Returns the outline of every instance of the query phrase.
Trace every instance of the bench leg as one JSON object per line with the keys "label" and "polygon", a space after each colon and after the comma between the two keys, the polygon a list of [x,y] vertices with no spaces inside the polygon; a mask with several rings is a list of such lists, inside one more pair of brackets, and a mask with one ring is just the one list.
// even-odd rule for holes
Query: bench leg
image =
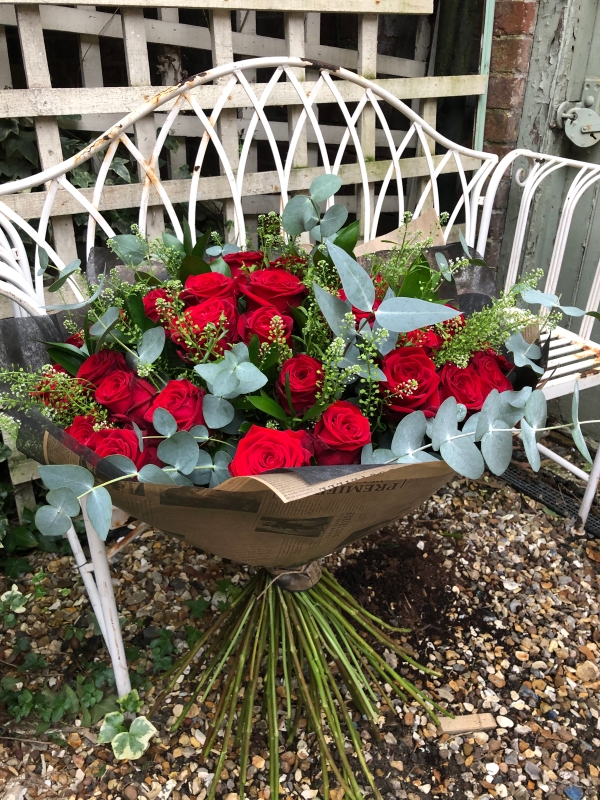
{"label": "bench leg", "polygon": [[577,529],[583,531],[588,516],[600,481],[600,445],[597,450],[592,468],[579,512],[579,516],[576,525]]}
{"label": "bench leg", "polygon": [[122,697],[131,691],[131,686],[115,598],[105,546],[90,522],[86,509],[86,497],[80,500],[89,545],[94,577],[89,574],[89,565],[78,564],[100,626],[112,663],[118,696]]}

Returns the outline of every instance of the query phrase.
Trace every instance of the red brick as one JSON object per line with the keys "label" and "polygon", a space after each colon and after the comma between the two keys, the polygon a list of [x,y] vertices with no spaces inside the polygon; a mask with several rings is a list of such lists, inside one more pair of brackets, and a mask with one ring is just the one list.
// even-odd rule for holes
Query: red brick
{"label": "red brick", "polygon": [[491,62],[491,73],[526,73],[528,69],[532,46],[532,39],[524,36],[518,36],[513,38],[495,38],[492,45]]}
{"label": "red brick", "polygon": [[485,259],[488,264],[491,268],[496,269],[498,265],[499,258],[501,245],[501,242],[495,241],[488,239],[486,248],[485,253]]}
{"label": "red brick", "polygon": [[496,209],[492,213],[488,235],[488,238],[494,241],[501,241],[502,235],[504,230],[505,218],[505,209]]}
{"label": "red brick", "polygon": [[489,80],[487,105],[488,109],[510,109],[521,108],[525,91],[525,77],[502,74],[491,74]]}
{"label": "red brick", "polygon": [[521,110],[519,107],[518,111],[512,112],[502,110],[488,109],[486,116],[486,122],[484,134],[484,139],[490,142],[511,145],[516,143],[518,135],[519,120],[521,115]]}
{"label": "red brick", "polygon": [[494,209],[505,209],[508,203],[508,199],[511,183],[510,177],[504,177],[500,182],[494,200]]}
{"label": "red brick", "polygon": [[495,6],[494,35],[498,36],[505,35],[533,34],[535,27],[537,8],[537,2],[534,0],[530,2],[525,2],[522,0],[500,0]]}

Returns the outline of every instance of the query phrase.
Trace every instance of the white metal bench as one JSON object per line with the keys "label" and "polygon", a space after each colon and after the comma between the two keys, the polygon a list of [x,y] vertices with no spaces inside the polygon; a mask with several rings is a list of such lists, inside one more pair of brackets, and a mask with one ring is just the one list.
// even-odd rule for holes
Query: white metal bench
{"label": "white metal bench", "polygon": [[[111,207],[110,188],[104,183],[119,144],[124,145],[138,162],[143,181],[131,186],[132,202],[139,206],[139,227],[143,233],[156,234],[162,226],[162,214],[148,211],[163,206],[171,229],[183,240],[182,226],[173,204],[187,201],[190,230],[195,239],[197,201],[223,199],[225,217],[233,221],[233,237],[241,247],[246,240],[245,203],[258,195],[276,195],[281,210],[292,194],[307,189],[314,177],[324,171],[339,174],[344,185],[357,185],[356,206],[365,242],[378,236],[382,211],[394,207],[400,225],[406,207],[405,194],[415,198],[411,210],[415,216],[430,208],[450,214],[443,239],[451,242],[459,223],[467,242],[485,256],[494,201],[503,176],[516,166],[515,178],[523,190],[506,283],[510,287],[528,263],[524,245],[535,194],[547,177],[560,168],[572,172],[571,188],[561,211],[543,291],[555,293],[565,260],[565,252],[572,216],[585,191],[600,179],[600,166],[517,149],[499,161],[495,155],[465,148],[443,137],[408,106],[377,84],[345,69],[308,59],[289,57],[248,59],[208,70],[165,90],[140,106],[75,156],[32,177],[0,185],[0,197],[12,194],[11,203],[0,201],[0,293],[13,300],[15,316],[46,314],[38,251],[31,265],[21,237],[24,233],[47,251],[54,266],[64,270],[65,264],[48,242],[48,224],[55,203],[63,213],[88,212],[86,253],[96,244],[99,229],[109,238],[115,234],[102,211]],[[553,333],[543,391],[549,399],[571,394],[577,380],[581,389],[600,385],[600,346],[591,340],[594,319],[584,316],[578,333],[558,327]],[[159,178],[158,160],[166,139],[180,113],[193,114],[200,140],[191,181],[170,182],[171,196]],[[168,113],[148,161],[144,158],[131,137],[137,125],[160,108]],[[600,450],[589,476],[540,444],[540,450],[588,482],[580,513],[582,523],[587,518],[600,477]],[[345,128],[339,144],[329,146],[319,124],[317,109],[322,102],[337,105]],[[46,184],[38,227],[28,225],[14,200],[15,193],[29,191]],[[266,172],[246,172],[255,133],[267,139],[276,169]],[[92,158],[102,159],[94,188],[78,190],[69,180],[70,171]],[[440,208],[439,177],[450,171],[457,175],[458,199],[451,208]],[[266,109],[284,102],[295,109],[288,114],[288,138],[281,148],[281,123],[270,124]],[[212,178],[201,175],[210,142],[217,152],[221,174]],[[600,303],[600,269],[598,265],[585,310],[596,311]],[[307,166],[308,129],[317,143],[321,166]],[[247,123],[239,139],[237,115],[230,108],[244,106]],[[390,110],[396,120],[399,111],[406,123],[401,131],[389,125]],[[256,69],[272,71],[268,83],[255,83]],[[40,196],[36,194],[20,194],[23,205]],[[70,281],[75,296],[82,298],[76,283]],[[341,193],[335,202],[345,202],[347,197]]]}

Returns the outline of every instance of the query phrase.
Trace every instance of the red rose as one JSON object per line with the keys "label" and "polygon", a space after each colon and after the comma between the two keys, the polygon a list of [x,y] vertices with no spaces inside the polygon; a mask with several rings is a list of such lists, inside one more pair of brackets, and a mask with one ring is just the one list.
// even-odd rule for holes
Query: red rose
{"label": "red rose", "polygon": [[[233,340],[236,332],[237,314],[234,304],[231,299],[223,298],[214,298],[202,302],[187,309],[184,314],[186,331],[201,347],[208,337],[204,333],[207,325],[211,324],[220,329],[226,331],[215,348],[215,352],[222,352],[225,346]],[[189,349],[180,332],[175,330],[172,335],[173,341],[185,350]]]}
{"label": "red rose", "polygon": [[388,414],[394,418],[411,413],[416,410],[422,410],[426,417],[433,417],[441,404],[440,388],[440,379],[434,363],[423,348],[409,346],[396,349],[384,357],[381,368],[388,379],[380,384],[380,389],[386,398],[385,402],[388,408]]}
{"label": "red rose", "polygon": [[[374,312],[378,309],[381,304],[382,300],[376,298],[373,307],[372,311],[362,311],[352,305],[352,312],[357,323],[360,323],[362,320],[367,319],[372,327],[375,317]],[[339,294],[340,299],[344,301],[347,299],[345,291],[342,289]]]}
{"label": "red rose", "polygon": [[[465,326],[466,322],[465,316],[462,313],[457,316],[443,322],[442,325],[446,332],[453,336],[461,330]],[[450,308],[457,310],[452,304],[446,303],[445,305]]]}
{"label": "red rose", "polygon": [[179,297],[188,307],[199,303],[205,300],[213,298],[235,298],[239,293],[239,289],[235,280],[220,273],[213,272],[189,276],[185,283],[184,291],[180,293]]}
{"label": "red rose", "polygon": [[259,251],[243,251],[223,256],[223,260],[229,265],[232,278],[236,278],[245,274],[242,270],[242,267],[264,267],[264,254]]}
{"label": "red rose", "polygon": [[96,436],[95,451],[102,459],[112,455],[121,455],[129,458],[135,463],[138,470],[150,463],[162,467],[163,463],[159,460],[156,452],[157,448],[152,446],[145,446],[143,452],[140,452],[137,436],[131,429],[106,429],[97,432]]}
{"label": "red rose", "polygon": [[202,409],[202,401],[206,393],[204,389],[199,388],[186,379],[170,380],[164,389],[155,396],[152,403],[146,412],[145,420],[151,424],[154,412],[158,408],[162,408],[168,411],[175,419],[180,430],[189,430],[196,425],[205,425]]}
{"label": "red rose", "polygon": [[100,352],[90,355],[77,371],[77,378],[92,388],[97,388],[100,384],[107,376],[116,371],[129,371],[123,354],[112,350],[101,350]]}
{"label": "red rose", "polygon": [[306,257],[288,254],[285,254],[270,262],[270,268],[280,268],[288,270],[292,267],[307,266],[307,261]]}
{"label": "red rose", "polygon": [[302,414],[316,404],[316,395],[323,381],[322,365],[317,360],[305,354],[300,354],[285,361],[282,366],[277,386],[277,391],[280,402],[286,411],[290,414],[286,391],[286,376],[289,376],[289,388],[294,413]]}
{"label": "red rose", "polygon": [[77,333],[73,334],[66,339],[64,343],[70,344],[80,349],[85,343],[83,331],[78,331]]}
{"label": "red rose", "polygon": [[404,334],[409,345],[423,348],[428,355],[430,354],[432,350],[437,350],[443,343],[443,338],[432,328],[426,329],[417,329]]}
{"label": "red rose", "polygon": [[328,408],[317,423],[314,430],[314,444],[316,461],[318,465],[339,465],[359,463],[362,447],[371,442],[371,433],[368,419],[364,416],[358,407],[347,401],[337,401]]}
{"label": "red rose", "polygon": [[281,313],[272,306],[261,306],[254,311],[244,314],[239,317],[237,328],[239,337],[248,345],[253,335],[257,335],[260,343],[268,343],[274,340],[271,334],[271,324],[273,317],[277,316],[282,320],[287,344],[291,345],[291,337],[293,325],[293,318]]}
{"label": "red rose", "polygon": [[93,449],[96,437],[96,432],[93,427],[98,421],[91,415],[79,416],[75,416],[71,425],[65,428],[65,432],[74,438],[80,443]]}
{"label": "red rose", "polygon": [[480,410],[488,393],[474,368],[470,366],[461,368],[451,363],[446,363],[441,371],[441,390],[443,400],[453,395],[457,402],[464,405],[470,411],[476,411]]}
{"label": "red rose", "polygon": [[98,403],[104,406],[109,410],[112,420],[117,421],[132,422],[144,426],[144,416],[148,409],[157,390],[148,382],[127,371],[118,370],[108,375],[100,384],[95,393],[95,398]]}
{"label": "red rose", "polygon": [[156,323],[164,322],[166,309],[163,307],[162,311],[159,311],[157,304],[158,299],[167,303],[171,303],[171,297],[165,289],[157,288],[149,291],[143,298],[144,314],[150,319]]}
{"label": "red rose", "polygon": [[36,398],[41,401],[47,406],[59,411],[64,411],[68,409],[70,405],[70,401],[68,397],[63,394],[63,390],[60,386],[60,381],[53,377],[58,374],[68,374],[64,368],[57,364],[51,367],[45,369],[44,374],[33,391],[29,392],[31,396]]}
{"label": "red rose", "polygon": [[307,290],[298,277],[281,269],[266,269],[251,273],[246,284],[241,284],[241,289],[248,299],[249,310],[254,310],[260,306],[272,305],[281,313],[285,313],[289,307],[297,307],[306,295]]}
{"label": "red rose", "polygon": [[245,436],[241,439],[234,457],[229,466],[229,470],[232,476],[245,476],[259,474],[270,470],[308,466],[313,452],[310,436],[306,431],[277,430],[253,425]]}
{"label": "red rose", "polygon": [[501,392],[513,389],[512,384],[502,371],[500,365],[503,362],[508,364],[505,359],[500,360],[492,351],[485,353],[481,352],[474,354],[469,365],[473,368],[479,377],[483,388],[484,395],[487,396],[494,388]]}

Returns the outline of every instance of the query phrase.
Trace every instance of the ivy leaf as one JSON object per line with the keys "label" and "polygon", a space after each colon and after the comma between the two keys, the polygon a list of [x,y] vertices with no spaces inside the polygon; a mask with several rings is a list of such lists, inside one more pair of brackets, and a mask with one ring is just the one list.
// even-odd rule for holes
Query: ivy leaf
{"label": "ivy leaf", "polygon": [[574,391],[572,401],[572,422],[573,426],[572,431],[572,435],[575,445],[586,460],[591,464],[594,464],[582,433],[579,420],[579,387],[578,382],[575,382]]}
{"label": "ivy leaf", "polygon": [[79,271],[81,263],[80,259],[75,259],[67,265],[62,271],[61,269],[59,278],[48,287],[48,292],[55,292],[59,290],[74,273]]}
{"label": "ivy leaf", "polygon": [[74,517],[79,513],[80,507],[78,499],[74,492],[68,488],[63,487],[51,490],[46,494],[46,501],[57,510],[69,517]]}
{"label": "ivy leaf", "polygon": [[192,435],[186,431],[179,431],[174,434],[160,443],[157,450],[158,458],[164,462],[174,467],[179,471],[186,475],[192,471],[196,465],[198,460],[198,445]]}
{"label": "ivy leaf", "polygon": [[99,744],[112,742],[112,741],[118,733],[125,731],[123,724],[124,720],[124,716],[119,712],[111,712],[106,715],[103,721],[98,734],[97,741]]}
{"label": "ivy leaf", "polygon": [[426,417],[422,411],[415,411],[402,419],[398,425],[394,434],[391,445],[391,450],[396,457],[402,457],[406,455],[411,455],[413,450],[418,450],[422,445],[426,430]]}
{"label": "ivy leaf", "polygon": [[47,489],[71,488],[77,497],[90,490],[94,484],[94,476],[86,469],[82,467],[74,465],[59,465],[45,466],[41,465],[39,468],[40,477]]}
{"label": "ivy leaf", "polygon": [[128,732],[121,732],[116,735],[112,741],[112,747],[115,758],[119,760],[134,760],[140,757],[147,749],[150,739],[157,733],[157,729],[143,716],[135,718]]}
{"label": "ivy leaf", "polygon": [[349,255],[341,248],[331,242],[327,245],[328,251],[339,274],[348,301],[355,307],[364,312],[368,312],[372,310],[375,298],[375,290],[372,279],[364,269]]}
{"label": "ivy leaf", "polygon": [[523,442],[525,452],[530,465],[535,472],[538,472],[540,468],[540,455],[537,446],[537,442],[534,430],[524,417],[521,421],[521,438]]}
{"label": "ivy leaf", "polygon": [[512,458],[513,444],[512,432],[507,429],[507,424],[502,420],[497,419],[492,421],[491,428],[484,435],[481,441],[481,452],[490,471],[496,475],[502,475],[508,467]]}
{"label": "ivy leaf", "polygon": [[458,316],[460,312],[447,306],[415,298],[403,297],[394,297],[383,301],[379,308],[375,313],[376,318],[381,326],[391,332],[404,333],[420,328],[438,324]]}

